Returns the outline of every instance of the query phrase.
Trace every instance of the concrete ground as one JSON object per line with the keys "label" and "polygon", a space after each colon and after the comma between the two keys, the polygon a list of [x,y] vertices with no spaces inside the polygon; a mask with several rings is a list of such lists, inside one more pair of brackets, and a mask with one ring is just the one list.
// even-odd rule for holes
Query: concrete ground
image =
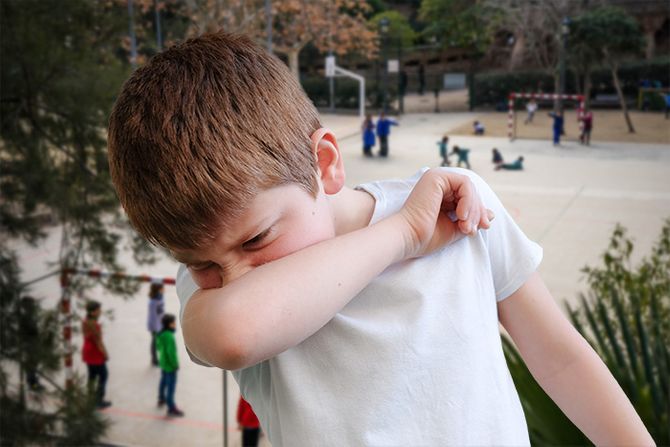
{"label": "concrete ground", "polygon": [[[670,218],[670,144],[648,144],[594,141],[588,149],[570,141],[556,149],[546,140],[518,140],[512,143],[504,138],[453,136],[450,143],[470,148],[472,168],[491,185],[523,230],[544,247],[544,259],[539,269],[556,300],[571,301],[585,288],[579,269],[587,264],[596,265],[617,222],[627,227],[635,242],[634,259],[645,255],[657,238],[664,219]],[[103,412],[113,424],[104,439],[109,444],[143,446],[220,446],[223,442],[222,388],[223,374],[220,370],[200,367],[188,361],[180,332],[177,333],[181,366],[176,396],[177,403],[187,413],[183,419],[165,419],[162,411],[155,407],[159,371],[149,365],[149,335],[145,328],[148,285],[133,300],[126,301],[105,295],[101,290],[93,291],[105,308],[113,310],[114,319],[103,318],[104,336],[110,352],[108,395],[114,405]],[[323,116],[324,123],[338,135],[350,186],[374,179],[410,176],[422,166],[439,166],[437,140],[446,132],[472,122],[476,114],[451,113],[405,115],[393,130],[389,159],[362,158],[358,117]],[[38,247],[22,247],[20,255],[26,281],[50,270],[46,263],[57,259],[60,232],[55,228]],[[130,255],[125,251],[120,260],[131,271],[159,276],[174,276],[177,266],[165,256],[154,266],[136,267]],[[525,156],[525,170],[521,172],[494,171],[490,162],[491,147],[499,148],[507,160]],[[240,434],[234,421],[238,390],[230,375],[228,381],[229,446],[239,445]],[[37,283],[33,290],[35,296],[43,297],[47,306],[57,303],[59,288],[56,278]],[[166,311],[178,313],[178,303],[173,287],[166,287]],[[80,375],[86,372],[77,355],[75,367]],[[264,437],[261,445],[270,445]]]}

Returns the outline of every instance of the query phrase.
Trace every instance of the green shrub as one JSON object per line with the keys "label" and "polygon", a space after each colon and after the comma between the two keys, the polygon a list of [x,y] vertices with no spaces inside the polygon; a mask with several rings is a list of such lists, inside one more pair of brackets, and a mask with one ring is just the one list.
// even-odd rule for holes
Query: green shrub
{"label": "green shrub", "polygon": [[[658,445],[670,445],[670,392],[668,386],[670,375],[670,218],[663,225],[661,235],[649,257],[645,258],[634,268],[631,263],[633,244],[622,227],[616,227],[607,250],[602,256],[603,265],[599,267],[586,267],[582,270],[587,276],[590,292],[580,296],[580,307],[574,309],[568,306],[568,312],[574,325],[601,357],[628,397],[647,428]],[[505,353],[527,417],[532,444],[572,445],[585,443],[585,439],[579,431],[558,409],[542,391],[523,364],[518,353],[508,340],[504,340]]]}
{"label": "green shrub", "polygon": [[[359,106],[359,83],[353,79],[345,78],[336,78],[335,83],[334,96],[336,108],[357,110]],[[302,87],[318,109],[329,107],[329,83],[328,79],[322,76],[306,76],[301,79]],[[366,107],[380,109],[382,103],[381,90],[381,86],[376,83],[374,79],[366,79]],[[388,86],[388,91],[389,103],[392,103],[397,97],[397,82],[391,77]]]}
{"label": "green shrub", "polygon": [[[495,106],[506,101],[510,92],[533,92],[542,91],[550,94],[554,89],[554,78],[545,71],[526,71],[524,72],[485,73],[475,75],[474,102],[474,107],[489,106]],[[667,88],[670,84],[670,58],[665,57],[649,61],[638,61],[622,64],[618,72],[624,94],[628,98],[637,99],[639,85],[641,80],[646,79],[662,83]],[[592,83],[591,97],[599,94],[615,94],[616,90],[613,85],[611,71],[606,68],[598,68],[591,73]],[[571,93],[577,92],[574,72],[568,68],[566,75],[566,92]],[[649,106],[654,110],[662,109],[663,105],[659,106],[657,101],[653,99],[654,103]],[[515,107],[523,107],[524,101],[518,101]]]}

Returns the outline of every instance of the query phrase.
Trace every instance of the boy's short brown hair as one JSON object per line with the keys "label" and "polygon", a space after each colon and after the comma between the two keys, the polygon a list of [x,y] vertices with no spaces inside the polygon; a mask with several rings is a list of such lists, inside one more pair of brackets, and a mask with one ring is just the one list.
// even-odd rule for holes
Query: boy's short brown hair
{"label": "boy's short brown hair", "polygon": [[309,136],[321,126],[317,112],[294,77],[283,63],[245,36],[215,32],[188,40],[155,56],[144,66],[136,70],[123,86],[110,117],[109,134],[109,160],[112,179],[122,204],[136,230],[151,242],[169,248],[189,249],[202,247],[211,242],[225,223],[238,216],[259,191],[284,184],[295,183],[316,196],[316,161]]}

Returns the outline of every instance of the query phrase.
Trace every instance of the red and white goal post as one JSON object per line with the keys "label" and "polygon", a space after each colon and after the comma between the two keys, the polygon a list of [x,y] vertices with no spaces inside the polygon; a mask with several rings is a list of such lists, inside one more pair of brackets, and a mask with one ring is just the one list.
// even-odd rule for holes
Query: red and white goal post
{"label": "red and white goal post", "polygon": [[549,101],[553,101],[558,99],[565,100],[576,101],[578,104],[577,113],[577,117],[581,134],[583,126],[583,118],[585,111],[585,103],[583,95],[571,94],[539,93],[529,93],[511,92],[508,97],[508,135],[511,142],[516,138],[516,124],[515,101],[518,98],[530,100],[531,99]]}

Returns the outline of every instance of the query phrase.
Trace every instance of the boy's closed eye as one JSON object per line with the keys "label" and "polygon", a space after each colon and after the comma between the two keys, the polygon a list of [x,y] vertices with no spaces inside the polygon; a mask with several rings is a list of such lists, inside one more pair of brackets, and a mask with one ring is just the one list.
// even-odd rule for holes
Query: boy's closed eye
{"label": "boy's closed eye", "polygon": [[[245,251],[257,251],[269,244],[270,239],[269,235],[273,234],[274,225],[252,237],[241,244],[241,248]],[[205,270],[216,265],[216,263],[212,261],[203,261],[201,262],[186,262],[186,267],[194,271],[200,271]]]}
{"label": "boy's closed eye", "polygon": [[242,245],[243,250],[248,251],[254,251],[259,250],[267,245],[271,239],[270,237],[274,232],[274,225],[273,225],[257,234],[257,235],[246,241]]}
{"label": "boy's closed eye", "polygon": [[190,263],[186,264],[186,267],[191,270],[196,272],[203,271],[216,265],[212,262],[207,261],[209,262],[195,263]]}

